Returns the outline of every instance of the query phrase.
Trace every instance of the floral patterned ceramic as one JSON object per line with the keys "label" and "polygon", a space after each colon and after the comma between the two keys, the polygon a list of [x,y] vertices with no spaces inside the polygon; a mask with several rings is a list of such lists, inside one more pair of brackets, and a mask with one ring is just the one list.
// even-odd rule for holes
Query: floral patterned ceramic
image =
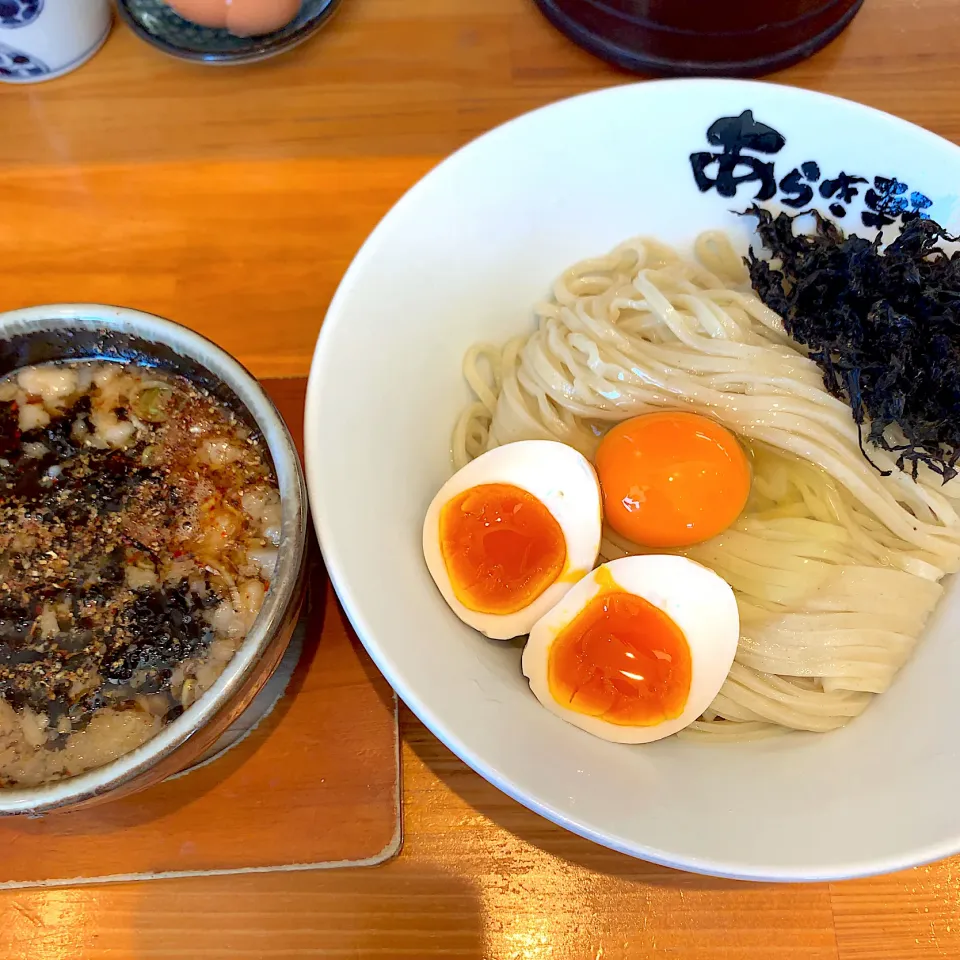
{"label": "floral patterned ceramic", "polygon": [[288,24],[279,30],[261,36],[237,37],[226,30],[200,26],[181,17],[163,0],[117,0],[118,11],[121,17],[139,37],[163,52],[183,59],[216,64],[234,64],[262,60],[286,51],[302,43],[325,24],[339,6],[340,0],[304,0],[299,14]]}
{"label": "floral patterned ceramic", "polygon": [[0,0],[0,81],[11,83],[30,83],[55,78],[76,69],[96,53],[109,34],[112,18],[109,0]]}

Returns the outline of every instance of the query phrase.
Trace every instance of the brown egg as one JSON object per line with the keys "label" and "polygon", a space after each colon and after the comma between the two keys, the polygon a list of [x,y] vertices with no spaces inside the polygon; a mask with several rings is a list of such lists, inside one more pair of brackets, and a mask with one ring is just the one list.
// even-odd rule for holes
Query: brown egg
{"label": "brown egg", "polygon": [[226,28],[228,18],[228,8],[226,0],[168,0],[168,4],[174,11],[185,19],[202,26],[217,28]]}
{"label": "brown egg", "polygon": [[226,26],[229,31],[238,36],[252,36],[272,32],[288,24],[298,14],[302,0],[227,0]]}

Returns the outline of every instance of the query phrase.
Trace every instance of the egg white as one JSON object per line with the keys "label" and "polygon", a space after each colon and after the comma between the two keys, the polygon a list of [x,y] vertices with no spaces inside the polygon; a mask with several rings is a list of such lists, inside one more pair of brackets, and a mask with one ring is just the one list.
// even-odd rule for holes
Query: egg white
{"label": "egg white", "polygon": [[[733,662],[739,638],[739,615],[733,591],[723,579],[707,568],[686,558],[668,555],[628,556],[603,564],[573,587],[532,629],[522,656],[522,669],[537,699],[556,715],[590,733],[609,741],[624,743],[652,742],[677,732],[698,718],[711,703],[725,680]],[[643,598],[666,613],[683,633],[690,648],[692,670],[691,683],[686,705],[680,717],[650,726],[623,726],[569,709],[554,699],[548,683],[548,659],[550,650],[557,637],[598,593],[610,589],[610,579],[622,590]]]}
{"label": "egg white", "polygon": [[[527,440],[496,447],[467,464],[443,485],[428,508],[423,527],[423,552],[430,573],[447,603],[460,619],[492,639],[510,639],[524,634],[584,576],[592,569],[598,556],[602,524],[600,488],[593,466],[578,451],[557,441]],[[566,543],[566,562],[558,578],[525,608],[510,614],[501,615],[471,611],[457,599],[443,557],[440,544],[440,514],[445,504],[460,493],[475,486],[496,483],[513,485],[528,492],[542,503],[559,524]]]}

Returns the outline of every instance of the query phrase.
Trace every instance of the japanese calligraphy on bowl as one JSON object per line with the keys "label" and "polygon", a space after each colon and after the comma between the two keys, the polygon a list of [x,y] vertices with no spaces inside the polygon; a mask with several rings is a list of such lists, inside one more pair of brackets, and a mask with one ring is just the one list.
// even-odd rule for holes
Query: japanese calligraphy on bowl
{"label": "japanese calligraphy on bowl", "polygon": [[720,117],[707,128],[706,139],[711,149],[693,152],[689,157],[695,184],[702,193],[714,190],[723,197],[762,202],[776,199],[785,207],[801,211],[823,200],[834,218],[843,219],[854,205],[860,208],[860,220],[866,228],[882,229],[907,214],[925,217],[924,211],[933,205],[931,199],[894,176],[874,174],[871,178],[848,170],[823,171],[818,160],[809,159],[784,172],[776,169],[776,157],[787,143],[786,138],[774,128],[756,119],[749,108],[736,116]]}

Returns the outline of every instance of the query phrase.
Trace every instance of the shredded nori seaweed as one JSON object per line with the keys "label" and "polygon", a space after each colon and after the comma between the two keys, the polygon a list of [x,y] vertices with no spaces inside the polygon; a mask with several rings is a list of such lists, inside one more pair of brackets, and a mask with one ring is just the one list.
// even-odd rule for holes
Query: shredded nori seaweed
{"label": "shredded nori seaweed", "polygon": [[917,477],[918,463],[925,463],[946,482],[956,476],[960,452],[960,253],[946,254],[937,243],[957,241],[933,220],[904,214],[899,236],[883,249],[879,233],[873,240],[844,235],[839,227],[813,210],[797,216],[814,216],[816,229],[812,235],[794,234],[794,216],[773,214],[755,205],[745,213],[758,219],[758,234],[771,259],[758,259],[752,248],[746,261],[753,288],[764,303],[782,317],[788,334],[805,346],[822,370],[826,390],[849,404],[860,432],[860,449],[874,467],[864,446],[864,424],[870,424],[866,442],[897,455],[897,467]]}

